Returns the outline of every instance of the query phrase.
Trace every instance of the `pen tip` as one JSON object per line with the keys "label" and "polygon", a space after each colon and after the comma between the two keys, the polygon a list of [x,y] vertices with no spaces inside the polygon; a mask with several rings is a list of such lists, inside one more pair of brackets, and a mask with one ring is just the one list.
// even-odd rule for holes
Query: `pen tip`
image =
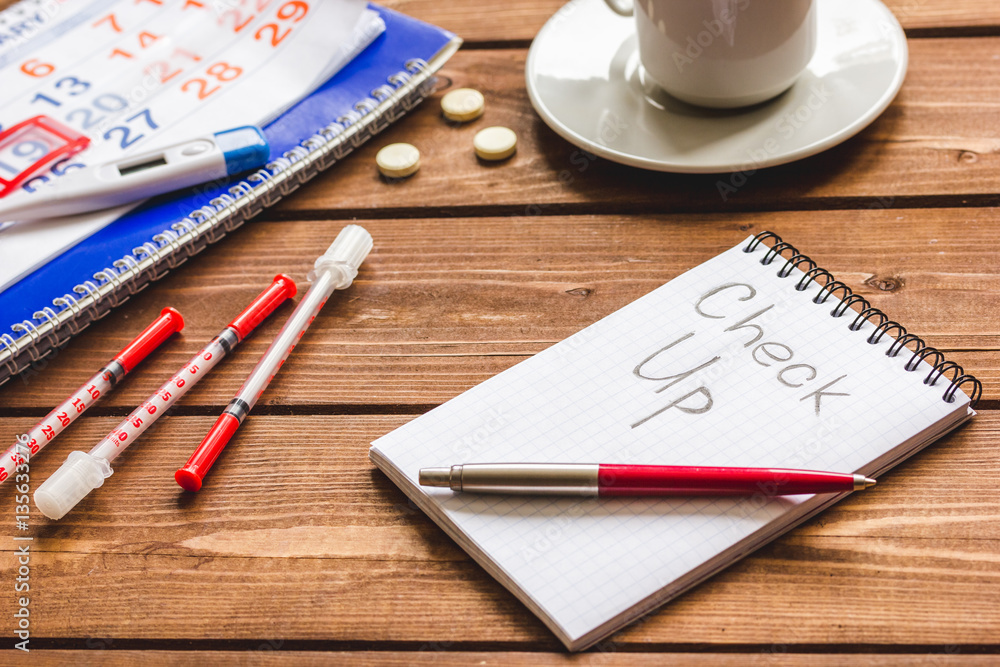
{"label": "pen tip", "polygon": [[450,487],[450,468],[425,468],[419,470],[418,481],[421,486],[446,487]]}
{"label": "pen tip", "polygon": [[853,476],[853,491],[861,490],[869,488],[876,484],[876,480],[863,475],[854,473]]}

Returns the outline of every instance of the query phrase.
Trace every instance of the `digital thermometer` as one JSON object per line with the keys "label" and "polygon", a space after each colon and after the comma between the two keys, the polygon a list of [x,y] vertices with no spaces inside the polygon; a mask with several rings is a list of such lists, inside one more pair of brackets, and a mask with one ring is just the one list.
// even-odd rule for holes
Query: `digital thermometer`
{"label": "digital thermometer", "polygon": [[269,156],[269,146],[261,130],[252,126],[244,126],[151,151],[68,172],[57,179],[41,186],[33,193],[20,193],[0,202],[0,221],[29,221],[76,214],[122,205],[153,196],[230,176],[265,165]]}

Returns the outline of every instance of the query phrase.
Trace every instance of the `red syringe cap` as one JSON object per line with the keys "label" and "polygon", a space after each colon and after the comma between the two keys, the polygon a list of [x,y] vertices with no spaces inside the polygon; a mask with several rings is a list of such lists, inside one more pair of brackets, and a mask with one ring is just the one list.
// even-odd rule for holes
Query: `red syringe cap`
{"label": "red syringe cap", "polygon": [[183,467],[177,470],[175,474],[175,481],[185,490],[195,492],[201,488],[203,480],[228,442],[239,427],[240,423],[233,415],[223,412],[202,442]]}
{"label": "red syringe cap", "polygon": [[168,307],[162,310],[160,315],[127,346],[114,358],[123,366],[126,372],[130,371],[155,349],[174,333],[183,330],[184,322],[182,315],[175,309]]}
{"label": "red syringe cap", "polygon": [[241,341],[248,335],[283,302],[287,299],[294,297],[297,291],[294,281],[286,275],[278,274],[270,285],[245,309],[228,325],[236,330]]}

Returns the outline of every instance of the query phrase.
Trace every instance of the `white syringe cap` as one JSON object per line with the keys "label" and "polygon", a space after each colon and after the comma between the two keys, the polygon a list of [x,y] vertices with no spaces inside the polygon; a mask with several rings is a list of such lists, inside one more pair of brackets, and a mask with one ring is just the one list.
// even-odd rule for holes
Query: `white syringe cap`
{"label": "white syringe cap", "polygon": [[80,451],[75,451],[70,453],[65,463],[42,484],[34,493],[35,504],[44,515],[53,520],[60,519],[66,514],[94,489],[103,485],[105,479],[113,473],[109,463],[105,459]]}
{"label": "white syringe cap", "polygon": [[350,286],[357,274],[358,269],[373,247],[373,240],[370,234],[362,227],[357,225],[349,225],[343,228],[326,252],[316,260],[313,271],[308,274],[307,278],[311,283],[321,271],[332,271],[341,275],[341,281],[336,285],[336,289],[343,289]]}

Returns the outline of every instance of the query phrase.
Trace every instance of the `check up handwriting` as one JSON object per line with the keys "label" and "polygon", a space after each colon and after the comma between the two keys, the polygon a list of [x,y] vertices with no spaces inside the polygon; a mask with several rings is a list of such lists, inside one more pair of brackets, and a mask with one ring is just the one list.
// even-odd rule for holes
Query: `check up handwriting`
{"label": "check up handwriting", "polygon": [[[664,383],[653,391],[664,394],[665,402],[653,412],[630,425],[636,428],[671,410],[689,414],[709,413],[714,403],[709,380],[716,365],[725,362],[723,356],[709,352],[691,352],[693,346],[697,351],[700,340],[697,332],[691,331],[674,339],[642,359],[633,370],[633,375],[642,380]],[[804,406],[811,406],[816,416],[836,397],[850,397],[848,392],[830,390],[846,378],[846,374],[830,379],[810,363],[792,362],[796,352],[784,343],[766,339],[771,335],[765,328],[769,311],[772,315],[775,304],[771,303],[726,327],[722,333],[732,336],[738,353],[745,351],[757,366],[771,370],[779,388],[786,390]],[[735,319],[721,306],[725,298],[712,298],[734,289],[728,296],[744,293],[735,300],[743,302],[755,299],[758,290],[746,283],[726,283],[705,292],[693,306],[701,318],[725,320]],[[689,378],[694,378],[700,385],[691,390],[676,386]],[[654,371],[646,368],[653,361],[660,368],[670,367],[670,371]],[[702,336],[717,336],[717,333],[702,332]],[[812,391],[807,391],[822,381],[823,385]],[[672,369],[678,365],[684,369],[676,372]]]}

